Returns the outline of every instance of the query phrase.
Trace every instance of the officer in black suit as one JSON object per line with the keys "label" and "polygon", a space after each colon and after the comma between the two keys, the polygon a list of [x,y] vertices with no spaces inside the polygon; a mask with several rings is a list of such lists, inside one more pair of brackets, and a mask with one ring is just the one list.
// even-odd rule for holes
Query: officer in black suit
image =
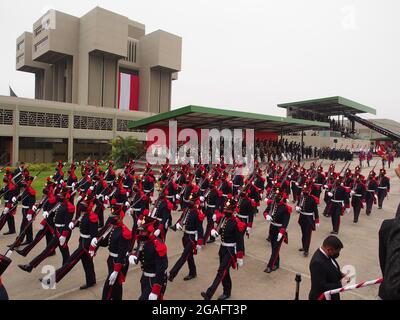
{"label": "officer in black suit", "polygon": [[10,300],[9,299],[9,298],[6,290],[2,284],[1,277],[0,275],[0,301]]}
{"label": "officer in black suit", "polygon": [[[336,260],[339,256],[344,244],[335,236],[329,236],[324,240],[323,244],[314,254],[310,262],[311,284],[311,289],[309,295],[309,300],[316,300],[326,291],[343,287],[341,281],[345,276],[341,271],[339,265]],[[331,300],[340,300],[339,294],[335,294],[331,296]]]}

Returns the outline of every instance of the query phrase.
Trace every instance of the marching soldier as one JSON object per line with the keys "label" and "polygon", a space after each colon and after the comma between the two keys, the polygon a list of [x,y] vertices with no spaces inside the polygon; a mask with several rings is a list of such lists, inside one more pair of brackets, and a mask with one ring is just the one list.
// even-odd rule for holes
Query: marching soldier
{"label": "marching soldier", "polygon": [[238,211],[236,216],[244,223],[246,224],[246,228],[245,232],[242,233],[243,238],[245,234],[249,237],[249,233],[250,234],[252,229],[256,204],[253,200],[249,198],[248,193],[248,192],[244,190],[244,191],[240,193],[240,198],[238,204]]}
{"label": "marching soldier", "polygon": [[232,287],[232,283],[230,275],[230,271],[231,267],[235,268],[243,266],[244,248],[243,239],[241,235],[246,230],[246,225],[237,218],[234,213],[237,203],[234,199],[228,198],[225,204],[223,213],[216,215],[215,220],[218,224],[217,229],[212,229],[212,237],[221,237],[221,245],[219,251],[219,266],[217,274],[212,284],[205,292],[201,292],[201,296],[206,300],[211,300],[220,283],[222,283],[223,289],[223,293],[217,300],[227,300],[231,295]]}
{"label": "marching soldier", "polygon": [[351,191],[351,204],[353,208],[354,216],[353,223],[358,223],[360,212],[363,207],[363,202],[365,202],[365,197],[366,189],[365,184],[362,180],[360,175],[357,175],[355,179],[354,185],[352,190]]}
{"label": "marching soldier", "polygon": [[[67,262],[69,255],[68,241],[71,235],[68,225],[72,220],[75,211],[75,207],[69,200],[70,196],[65,183],[62,191],[57,195],[57,199],[58,203],[52,210],[54,211],[54,217],[53,219],[55,227],[53,237],[48,245],[42,253],[41,253],[28,264],[26,265],[17,265],[24,271],[29,272],[29,273],[54,252],[57,247],[59,248],[63,258],[63,265]],[[50,212],[48,215],[44,215],[45,219],[49,218]]]}
{"label": "marching soldier", "polygon": [[19,193],[17,186],[13,183],[13,179],[9,179],[11,175],[3,177],[3,181],[5,185],[5,189],[3,195],[5,202],[5,207],[0,216],[0,232],[7,222],[9,231],[3,234],[6,235],[11,235],[16,233],[15,226],[15,221],[14,216],[16,212],[17,207],[16,206],[17,197]]}
{"label": "marching soldier", "polygon": [[172,282],[186,262],[188,263],[189,273],[184,279],[184,281],[188,281],[197,277],[197,272],[194,259],[194,255],[200,252],[202,248],[204,238],[203,223],[205,216],[199,207],[200,203],[197,192],[198,190],[194,189],[193,192],[189,198],[188,207],[185,209],[181,218],[176,224],[176,229],[184,232],[182,240],[183,250],[182,254],[169,273],[168,280]]}
{"label": "marching soldier", "polygon": [[123,292],[123,284],[125,281],[125,277],[122,271],[123,267],[128,263],[129,248],[131,247],[132,237],[132,233],[123,222],[125,215],[122,205],[117,205],[115,200],[112,201],[112,214],[107,221],[112,224],[112,231],[105,238],[100,240],[96,238],[93,238],[89,252],[93,256],[96,248],[99,246],[108,246],[109,256],[107,260],[108,274],[103,289],[102,296],[102,300],[122,300]]}
{"label": "marching soldier", "polygon": [[167,247],[165,243],[159,238],[154,235],[154,228],[152,223],[144,223],[140,228],[138,236],[138,246],[135,252],[129,256],[129,261],[131,265],[137,265],[140,261],[142,270],[142,276],[140,281],[141,285],[141,294],[138,300],[163,300],[166,288],[167,276],[166,274],[168,266]]}
{"label": "marching soldier", "polygon": [[341,176],[337,176],[334,184],[330,191],[327,193],[330,198],[330,202],[328,210],[328,215],[331,216],[333,230],[332,230],[331,234],[338,234],[339,230],[341,216],[344,214],[344,210],[346,207],[346,213],[349,213],[349,195],[350,191],[345,187],[343,185],[343,179]]}
{"label": "marching soldier", "polygon": [[307,257],[309,253],[309,249],[311,241],[312,236],[312,232],[316,230],[320,223],[319,219],[319,215],[318,208],[319,201],[318,197],[312,194],[312,181],[306,181],[308,182],[304,185],[302,195],[300,200],[296,207],[296,211],[300,213],[299,217],[298,222],[301,228],[302,236],[302,246],[298,251],[303,252],[303,256]]}
{"label": "marching soldier", "polygon": [[264,217],[267,221],[271,221],[269,236],[272,250],[270,259],[264,272],[269,273],[278,269],[280,265],[280,258],[279,254],[281,246],[283,241],[287,242],[287,228],[290,220],[290,216],[292,209],[286,202],[287,196],[281,189],[277,188],[274,195],[274,200],[267,201],[267,207],[264,213]]}
{"label": "marching soldier", "polygon": [[[53,237],[55,227],[53,218],[48,216],[49,214],[57,203],[57,199],[54,195],[54,184],[49,177],[47,178],[47,182],[43,190],[44,198],[37,208],[43,208],[43,216],[48,218],[42,219],[39,226],[39,230],[35,236],[32,242],[22,249],[16,249],[16,252],[24,257],[26,257],[37,244],[46,236],[46,246],[49,245]],[[53,253],[49,255],[55,255],[55,251]]]}
{"label": "marching soldier", "polygon": [[53,177],[53,180],[57,183],[58,183],[63,180],[64,180],[64,174],[62,170],[64,166],[62,162],[63,161],[58,161],[56,168],[56,172]]}
{"label": "marching soldier", "polygon": [[373,204],[376,204],[377,200],[378,183],[376,179],[376,173],[372,170],[369,174],[368,179],[366,185],[366,193],[365,197],[366,203],[366,214],[369,216],[371,213]]}
{"label": "marching soldier", "polygon": [[383,203],[384,200],[390,191],[390,178],[386,176],[386,171],[383,167],[380,171],[379,175],[378,186],[378,209],[382,209]]}
{"label": "marching soldier", "polygon": [[[22,200],[22,214],[23,216],[20,228],[20,235],[24,230],[25,228],[32,219],[34,211],[36,211],[37,207],[34,207],[36,199],[36,191],[32,187],[32,183],[34,179],[33,177],[29,177],[25,182],[24,191],[21,196],[17,200]],[[26,242],[20,244],[22,245],[26,245],[30,244],[33,240],[33,232],[32,223],[30,225],[25,233],[26,238]]]}
{"label": "marching soldier", "polygon": [[203,196],[199,198],[204,204],[205,212],[207,219],[207,224],[204,239],[204,243],[211,243],[215,242],[215,238],[211,234],[212,229],[214,228],[214,224],[213,217],[217,209],[222,198],[222,192],[216,189],[215,184],[211,183],[209,187],[209,191]]}
{"label": "marching soldier", "polygon": [[[55,279],[56,283],[60,282],[72,269],[81,259],[84,270],[86,279],[86,283],[80,287],[81,290],[88,289],[96,284],[96,278],[93,260],[89,253],[91,242],[93,238],[97,237],[98,231],[98,216],[93,212],[94,202],[94,196],[89,194],[88,204],[87,208],[83,212],[79,226],[80,233],[79,244],[78,248],[74,251],[65,264],[60,268],[56,270]],[[76,225],[76,221],[69,222],[69,228],[72,232]]]}

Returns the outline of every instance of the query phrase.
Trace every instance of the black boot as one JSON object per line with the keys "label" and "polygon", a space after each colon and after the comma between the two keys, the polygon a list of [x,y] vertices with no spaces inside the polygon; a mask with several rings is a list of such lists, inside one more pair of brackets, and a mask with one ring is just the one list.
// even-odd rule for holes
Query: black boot
{"label": "black boot", "polygon": [[218,300],[226,300],[230,298],[230,295],[226,295],[225,293],[223,294],[222,295],[218,297]]}
{"label": "black boot", "polygon": [[211,297],[209,296],[208,295],[206,292],[201,292],[201,296],[205,299],[203,300],[211,300]]}
{"label": "black boot", "polygon": [[18,265],[18,267],[22,270],[27,272],[30,273],[32,272],[33,268],[31,265],[27,264],[28,265]]}
{"label": "black boot", "polygon": [[188,281],[193,279],[197,277],[197,275],[189,275],[187,276],[182,280],[187,281]]}

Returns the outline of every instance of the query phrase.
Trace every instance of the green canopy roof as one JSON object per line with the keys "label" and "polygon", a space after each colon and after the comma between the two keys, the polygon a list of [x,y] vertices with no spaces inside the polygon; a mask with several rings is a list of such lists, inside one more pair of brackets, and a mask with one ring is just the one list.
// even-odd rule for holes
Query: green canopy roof
{"label": "green canopy roof", "polygon": [[345,113],[355,114],[364,113],[368,113],[376,115],[376,110],[373,108],[367,106],[345,98],[338,96],[332,97],[288,103],[278,104],[278,107],[285,108],[293,111],[295,110],[311,112],[316,112],[325,115],[330,116],[341,115]]}
{"label": "green canopy roof", "polygon": [[131,121],[128,126],[132,129],[145,129],[149,127],[165,127],[169,125],[169,121],[174,120],[178,121],[178,128],[196,128],[213,129],[211,128],[222,129],[226,128],[233,129],[238,128],[249,129],[253,129],[257,131],[274,132],[289,132],[305,130],[319,130],[330,127],[328,123],[275,116],[253,113],[196,106],[187,106],[182,108],[163,113],[143,119],[135,121]]}

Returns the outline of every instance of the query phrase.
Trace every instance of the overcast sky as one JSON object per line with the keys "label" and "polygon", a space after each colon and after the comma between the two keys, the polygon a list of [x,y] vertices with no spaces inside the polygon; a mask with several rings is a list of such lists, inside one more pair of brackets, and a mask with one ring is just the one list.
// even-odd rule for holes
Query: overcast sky
{"label": "overcast sky", "polygon": [[32,31],[33,22],[50,8],[62,11],[80,17],[97,5],[124,15],[145,24],[147,33],[160,29],[179,35],[183,38],[183,56],[182,71],[173,86],[173,108],[189,105],[196,105],[277,115],[284,115],[285,111],[275,106],[280,103],[339,95],[376,108],[378,118],[388,118],[400,121],[400,1],[396,0],[323,0],[203,0],[199,1],[185,0],[114,0],[110,1],[60,0],[9,1],[0,0],[0,10],[1,50],[0,55],[0,95],[8,95],[9,82],[19,96],[32,98],[34,94],[34,78],[32,74],[15,71],[15,52],[16,38],[25,31]]}

